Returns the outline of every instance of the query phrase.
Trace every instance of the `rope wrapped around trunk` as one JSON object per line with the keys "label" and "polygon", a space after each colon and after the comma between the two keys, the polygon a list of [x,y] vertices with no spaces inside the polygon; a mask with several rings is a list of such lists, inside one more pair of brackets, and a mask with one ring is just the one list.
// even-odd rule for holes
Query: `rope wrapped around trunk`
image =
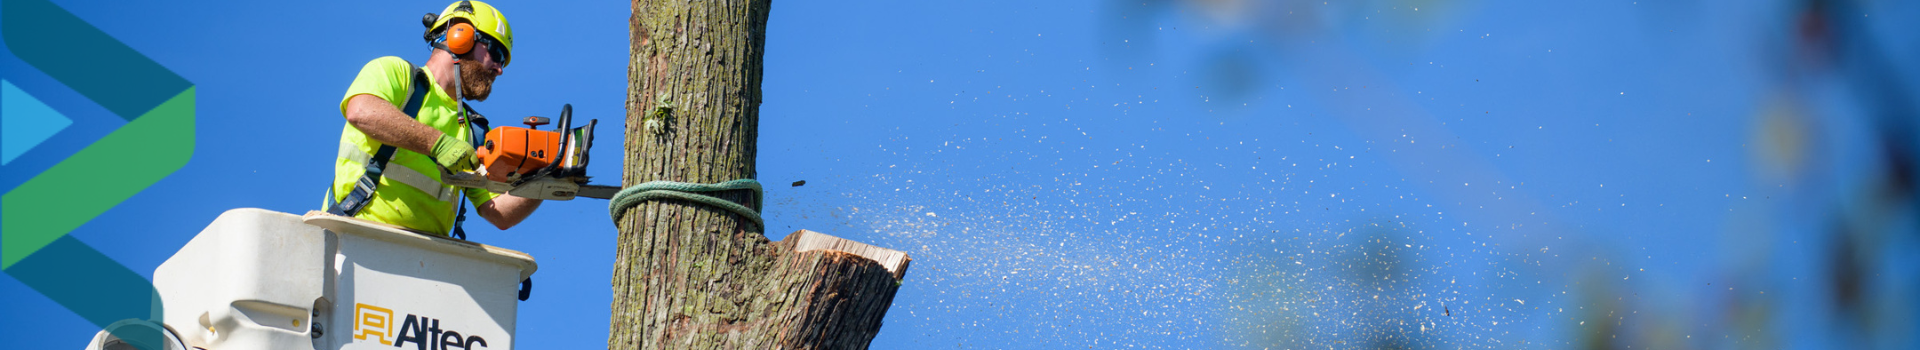
{"label": "rope wrapped around trunk", "polygon": [[[614,221],[620,220],[622,212],[645,201],[663,199],[679,199],[718,207],[746,218],[756,225],[765,227],[758,211],[763,198],[763,187],[754,179],[737,179],[714,184],[667,181],[651,181],[622,189],[611,198],[609,205],[610,215]],[[706,194],[706,192],[749,189],[753,191],[755,208],[749,208],[740,204]]]}

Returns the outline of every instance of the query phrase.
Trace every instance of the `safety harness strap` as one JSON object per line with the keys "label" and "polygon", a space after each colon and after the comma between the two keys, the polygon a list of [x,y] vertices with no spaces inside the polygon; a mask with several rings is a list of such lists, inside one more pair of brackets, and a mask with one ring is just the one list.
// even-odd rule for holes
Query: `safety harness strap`
{"label": "safety harness strap", "polygon": [[[417,189],[441,201],[452,202],[460,192],[459,188],[446,186],[444,183],[414,169],[406,166],[396,166],[383,169],[382,178],[390,184],[397,182]],[[338,158],[343,159],[353,164],[364,166],[373,159],[373,155],[361,150],[358,145],[347,143],[342,143],[338,152]]]}
{"label": "safety harness strap", "polygon": [[[486,118],[473,109],[466,102],[459,102],[472,137],[476,142],[484,138],[488,128]],[[463,240],[468,239],[463,229],[467,206],[465,197],[459,197],[459,202],[456,206],[457,212],[453,228],[450,235]],[[457,196],[461,190],[454,188],[449,188],[453,195]],[[530,289],[530,276],[527,281],[523,281]],[[520,299],[525,300],[525,291]],[[452,199],[443,199],[443,201],[452,201]],[[481,147],[477,142],[475,148]],[[476,206],[483,203],[475,203]]]}
{"label": "safety harness strap", "polygon": [[[368,204],[388,164],[397,148],[387,144],[382,144],[369,160],[365,161],[366,169],[363,175],[344,199],[329,206],[328,213],[350,217],[355,215]],[[415,67],[414,71],[412,91],[403,110],[410,118],[417,119],[430,87],[428,83],[424,69]],[[328,198],[332,201],[331,193]]]}

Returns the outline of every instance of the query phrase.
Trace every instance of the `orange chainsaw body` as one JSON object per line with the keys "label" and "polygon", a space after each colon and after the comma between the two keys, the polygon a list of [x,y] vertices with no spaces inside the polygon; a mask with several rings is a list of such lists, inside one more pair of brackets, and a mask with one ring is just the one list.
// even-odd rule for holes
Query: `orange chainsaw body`
{"label": "orange chainsaw body", "polygon": [[486,133],[484,143],[477,153],[485,169],[486,176],[493,181],[508,182],[552,164],[556,158],[563,155],[562,134],[555,131],[547,131],[516,127],[496,127]]}

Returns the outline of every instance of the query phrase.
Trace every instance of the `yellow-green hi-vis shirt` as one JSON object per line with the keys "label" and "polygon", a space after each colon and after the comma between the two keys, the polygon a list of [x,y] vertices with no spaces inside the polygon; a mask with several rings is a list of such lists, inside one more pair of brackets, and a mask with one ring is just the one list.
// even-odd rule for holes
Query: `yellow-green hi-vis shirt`
{"label": "yellow-green hi-vis shirt", "polygon": [[[399,148],[391,158],[373,195],[355,217],[368,220],[396,225],[423,232],[446,236],[453,225],[458,196],[462,193],[477,206],[493,199],[497,195],[485,190],[448,186],[441,183],[441,173],[436,163],[426,155]],[[340,103],[343,119],[350,99],[358,95],[372,95],[387,101],[403,111],[412,91],[413,66],[401,58],[389,56],[373,60],[363,67]],[[382,144],[369,138],[350,123],[343,128],[331,191],[334,203],[343,200],[364,173],[366,163]],[[430,92],[426,94],[416,119],[424,124],[463,141],[469,141],[475,137],[457,112],[458,104],[432,81],[436,79],[428,73]]]}

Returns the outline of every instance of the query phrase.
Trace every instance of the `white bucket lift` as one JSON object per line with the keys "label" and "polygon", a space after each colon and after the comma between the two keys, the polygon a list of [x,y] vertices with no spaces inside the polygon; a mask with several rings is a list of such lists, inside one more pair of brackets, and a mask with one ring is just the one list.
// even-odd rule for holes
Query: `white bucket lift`
{"label": "white bucket lift", "polygon": [[[513,349],[519,286],[538,268],[531,257],[521,252],[464,241],[412,233],[378,223],[315,212],[302,216],[259,209],[235,209],[224,213],[157,269],[152,277],[164,305],[163,322],[185,346],[214,350],[263,349],[297,350],[376,349]],[[112,337],[103,330],[88,349],[111,343]]]}

